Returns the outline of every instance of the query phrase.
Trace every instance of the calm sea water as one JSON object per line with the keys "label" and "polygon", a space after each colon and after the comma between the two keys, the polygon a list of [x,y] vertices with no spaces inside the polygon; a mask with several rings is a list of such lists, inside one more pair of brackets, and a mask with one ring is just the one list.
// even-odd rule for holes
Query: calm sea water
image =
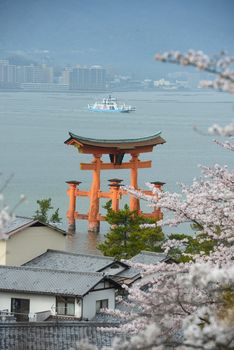
{"label": "calm sea water", "polygon": [[[70,146],[66,146],[64,142],[69,136],[69,131],[82,136],[98,138],[134,138],[152,135],[159,131],[168,143],[155,147],[153,153],[143,154],[142,159],[152,159],[153,163],[152,168],[140,170],[139,175],[139,187],[146,189],[145,181],[166,181],[165,190],[179,191],[178,182],[191,183],[194,177],[198,177],[200,173],[197,164],[232,164],[232,154],[212,142],[213,137],[205,137],[193,131],[194,124],[204,131],[210,124],[217,123],[224,125],[233,120],[234,110],[234,98],[227,94],[210,91],[195,92],[121,92],[114,94],[117,98],[136,107],[136,112],[128,114],[115,114],[88,112],[87,104],[103,98],[104,94],[93,94],[13,92],[0,92],[0,171],[2,175],[2,182],[14,172],[14,176],[5,192],[6,201],[12,207],[18,200],[21,194],[27,195],[27,202],[17,208],[16,215],[32,216],[36,209],[36,200],[51,197],[55,208],[59,207],[66,228],[66,212],[68,204],[66,193],[67,187],[65,181],[73,179],[82,181],[81,189],[88,190],[91,182],[91,172],[79,170],[79,162],[87,162],[91,161],[91,156],[78,153],[76,149]],[[72,251],[95,252],[97,242],[102,240],[108,226],[103,222],[100,235],[87,234],[87,222],[79,221],[77,225],[77,234],[72,238],[68,239],[68,250]],[[118,171],[113,173],[109,172],[103,172],[102,179],[102,190],[108,190],[108,178],[118,177],[123,179],[125,184],[129,184],[129,171]],[[88,200],[84,198],[78,198],[78,211],[85,214],[88,209]],[[150,210],[143,205],[144,210]]]}

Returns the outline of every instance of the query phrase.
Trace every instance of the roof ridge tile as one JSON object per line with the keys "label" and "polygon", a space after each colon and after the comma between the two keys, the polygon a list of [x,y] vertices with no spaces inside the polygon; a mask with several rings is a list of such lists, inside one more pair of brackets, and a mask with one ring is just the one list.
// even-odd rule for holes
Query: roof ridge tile
{"label": "roof ridge tile", "polygon": [[104,276],[102,272],[93,272],[87,271],[89,272],[81,271],[75,271],[65,270],[49,269],[40,267],[30,266],[14,266],[0,265],[0,271],[9,269],[12,270],[24,270],[40,272],[51,272],[56,273],[71,274],[75,274],[93,276]]}

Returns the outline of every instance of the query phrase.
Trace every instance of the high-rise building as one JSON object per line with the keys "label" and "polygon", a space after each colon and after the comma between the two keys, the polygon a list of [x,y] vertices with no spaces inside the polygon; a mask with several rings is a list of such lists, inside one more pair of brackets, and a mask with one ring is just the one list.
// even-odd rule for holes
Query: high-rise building
{"label": "high-rise building", "polygon": [[34,72],[34,76],[35,82],[42,83],[52,83],[53,81],[53,68],[46,65],[41,65],[43,66],[37,66]]}
{"label": "high-rise building", "polygon": [[69,85],[70,78],[70,74],[71,70],[72,69],[66,68],[62,71],[62,75],[59,78],[59,83]]}
{"label": "high-rise building", "polygon": [[22,83],[52,83],[53,81],[53,68],[45,65],[37,66],[33,65],[29,65],[31,66],[18,66],[17,69],[17,82]]}
{"label": "high-rise building", "polygon": [[16,66],[14,65],[10,65],[8,61],[6,60],[0,60],[0,81],[6,83],[15,83],[16,81]]}
{"label": "high-rise building", "polygon": [[5,82],[7,79],[7,74],[6,72],[8,64],[9,66],[9,61],[7,60],[0,60],[0,82]]}
{"label": "high-rise building", "polygon": [[10,65],[8,61],[6,60],[0,60],[0,88],[16,88],[16,67],[17,69],[16,65]]}
{"label": "high-rise building", "polygon": [[71,71],[69,77],[69,84],[70,90],[105,90],[106,86],[106,70],[103,68],[99,66],[93,66],[89,68],[87,67],[74,67]]}
{"label": "high-rise building", "polygon": [[99,66],[92,66],[90,69],[90,76],[91,84],[95,89],[100,90],[105,90],[106,84],[106,70]]}

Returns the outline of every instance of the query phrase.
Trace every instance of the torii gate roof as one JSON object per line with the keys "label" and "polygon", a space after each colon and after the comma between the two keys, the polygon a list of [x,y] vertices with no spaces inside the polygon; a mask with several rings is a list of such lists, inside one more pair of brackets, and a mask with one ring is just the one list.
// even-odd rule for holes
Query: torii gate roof
{"label": "torii gate roof", "polygon": [[132,151],[145,152],[151,152],[154,146],[167,142],[161,137],[161,130],[155,134],[150,136],[140,138],[130,139],[99,139],[84,137],[69,132],[70,137],[63,143],[68,145],[72,145],[78,148],[80,152],[85,153],[91,153],[95,152],[106,153],[131,153]]}

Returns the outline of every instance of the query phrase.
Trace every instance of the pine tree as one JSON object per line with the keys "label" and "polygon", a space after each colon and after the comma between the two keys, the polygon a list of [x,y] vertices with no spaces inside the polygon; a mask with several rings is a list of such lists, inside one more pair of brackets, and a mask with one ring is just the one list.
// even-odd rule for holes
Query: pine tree
{"label": "pine tree", "polygon": [[110,231],[105,236],[105,241],[97,246],[100,249],[104,255],[112,256],[118,259],[125,258],[130,258],[143,250],[159,252],[161,251],[161,245],[165,239],[161,227],[145,227],[143,224],[152,223],[152,219],[145,218],[141,215],[138,215],[136,211],[131,211],[127,204],[123,209],[116,212],[111,209],[108,203],[105,207],[107,210],[106,220],[111,226]]}
{"label": "pine tree", "polygon": [[44,223],[50,223],[48,222],[55,223],[60,223],[62,219],[59,216],[59,208],[57,208],[53,214],[49,217],[49,211],[55,208],[51,205],[51,198],[49,198],[47,199],[37,200],[37,204],[39,205],[39,208],[37,209],[33,218],[40,221]]}

